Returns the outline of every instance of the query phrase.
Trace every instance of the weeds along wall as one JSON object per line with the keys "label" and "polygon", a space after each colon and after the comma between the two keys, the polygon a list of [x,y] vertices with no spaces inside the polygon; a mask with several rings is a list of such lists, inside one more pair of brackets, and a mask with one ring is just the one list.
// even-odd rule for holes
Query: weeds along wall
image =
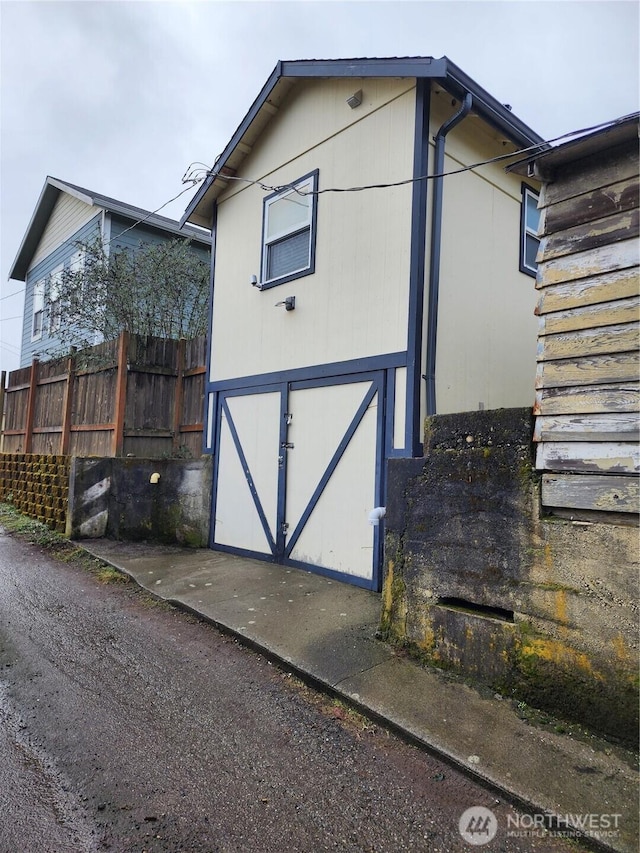
{"label": "weeds along wall", "polygon": [[587,725],[610,736],[635,743],[638,723],[638,530],[631,515],[627,524],[542,516],[540,509],[540,478],[532,466],[532,416],[529,410],[496,410],[428,418],[424,458],[394,459],[389,461],[382,622],[383,636],[405,647],[431,665],[456,672],[537,707]]}
{"label": "weeds along wall", "polygon": [[22,513],[43,523],[63,534],[66,530],[69,490],[69,478],[71,461],[70,456],[30,454],[13,454],[1,453],[0,458],[0,501],[11,504]]}

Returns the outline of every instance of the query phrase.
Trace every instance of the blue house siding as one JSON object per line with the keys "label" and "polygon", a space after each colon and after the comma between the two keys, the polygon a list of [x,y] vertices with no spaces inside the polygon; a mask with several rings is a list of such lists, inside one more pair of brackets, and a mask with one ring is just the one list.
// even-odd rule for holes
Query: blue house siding
{"label": "blue house siding", "polygon": [[[170,241],[187,239],[190,235],[185,233],[184,238],[169,232],[164,233],[157,230],[146,227],[142,224],[130,230],[133,222],[123,217],[112,214],[109,216],[110,222],[110,231],[106,238],[110,243],[111,250],[115,251],[122,248],[135,251],[143,244],[154,245],[159,245]],[[200,259],[209,264],[210,260],[210,250],[194,240],[190,247]]]}
{"label": "blue house siding", "polygon": [[100,235],[101,211],[96,216],[60,245],[38,264],[28,271],[25,286],[25,299],[23,320],[21,359],[20,366],[24,367],[29,365],[36,354],[43,358],[47,358],[60,346],[60,342],[55,335],[49,335],[46,311],[43,326],[42,337],[32,341],[32,330],[35,286],[37,282],[44,280],[57,268],[61,265],[68,266],[73,255],[78,250],[78,243],[91,241]]}
{"label": "blue house siding", "polygon": [[[48,308],[54,277],[68,267],[81,244],[103,239],[106,251],[123,250],[137,252],[143,243],[156,246],[175,240],[192,239],[191,252],[209,267],[211,236],[202,228],[183,227],[176,221],[47,175],[45,183],[9,274],[9,278],[25,283],[20,366],[29,366],[36,355],[43,360],[62,355],[66,345],[52,323]],[[32,340],[34,325],[34,307],[37,315],[37,337]]]}
{"label": "blue house siding", "polygon": [[[48,331],[48,319],[45,314],[42,337],[32,341],[32,332],[35,284],[45,279],[62,264],[67,267],[79,244],[89,242],[100,236],[102,210],[95,217],[54,250],[27,273],[26,281],[21,354],[21,367],[29,366],[35,354],[44,359],[52,356],[61,346],[59,339]],[[163,232],[141,225],[131,228],[135,221],[121,216],[107,214],[105,224],[105,239],[110,251],[123,249],[136,252],[142,244],[159,245],[175,239],[183,239],[169,232]],[[208,248],[194,241],[191,250],[208,265],[210,261],[210,252]]]}

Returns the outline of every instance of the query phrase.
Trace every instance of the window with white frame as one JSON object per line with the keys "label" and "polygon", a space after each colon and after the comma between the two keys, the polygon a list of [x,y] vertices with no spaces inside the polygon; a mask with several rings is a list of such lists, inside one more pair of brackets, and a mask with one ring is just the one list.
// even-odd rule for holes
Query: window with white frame
{"label": "window with white frame", "polygon": [[520,271],[535,277],[537,272],[537,265],[536,258],[540,243],[538,232],[540,220],[540,212],[538,208],[539,195],[528,185],[522,184],[521,226],[520,231]]}
{"label": "window with white frame", "polygon": [[32,322],[31,339],[36,340],[42,338],[44,319],[45,287],[45,279],[36,282],[34,286],[33,297],[33,311]]}
{"label": "window with white frame", "polygon": [[76,309],[80,307],[84,302],[87,291],[87,284],[83,277],[85,266],[86,255],[84,249],[79,249],[74,252],[69,261],[67,272],[70,275],[81,277],[81,283],[72,288],[72,307]]}
{"label": "window with white frame", "polygon": [[263,231],[261,273],[261,287],[270,287],[315,272],[315,243],[318,171],[316,171],[288,185],[285,189],[271,195],[264,199],[263,216]]}
{"label": "window with white frame", "polygon": [[49,327],[49,333],[53,334],[60,328],[61,320],[61,313],[60,294],[62,282],[63,268],[62,264],[50,273],[48,288]]}

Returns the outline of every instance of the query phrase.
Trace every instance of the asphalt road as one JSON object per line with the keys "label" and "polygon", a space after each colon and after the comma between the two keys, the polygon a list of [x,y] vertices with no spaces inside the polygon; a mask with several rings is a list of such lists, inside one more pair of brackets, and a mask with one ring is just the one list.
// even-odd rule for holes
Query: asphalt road
{"label": "asphalt road", "polygon": [[[476,849],[496,851],[575,851],[579,848],[560,838],[507,838],[502,828],[512,808],[453,769],[298,682],[254,652],[189,615],[153,601],[131,583],[102,583],[87,570],[52,559],[39,548],[0,533],[0,853],[153,852],[165,851],[268,853],[347,851],[451,853]],[[492,842],[477,847],[464,840],[457,829],[462,811],[472,806],[488,806],[498,818],[499,829]]]}

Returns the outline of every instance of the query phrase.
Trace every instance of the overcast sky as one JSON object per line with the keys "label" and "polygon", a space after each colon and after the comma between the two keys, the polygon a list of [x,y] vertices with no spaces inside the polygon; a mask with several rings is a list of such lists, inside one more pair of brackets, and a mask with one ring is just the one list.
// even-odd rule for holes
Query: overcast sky
{"label": "overcast sky", "polygon": [[[24,285],[7,278],[47,174],[152,211],[182,191],[181,177],[192,160],[211,164],[221,152],[279,59],[446,55],[546,139],[638,110],[638,4],[633,0],[608,2],[577,0],[511,0],[507,2],[399,2],[325,0],[321,2],[207,2],[118,2],[1,0],[1,140],[0,370],[18,368]],[[161,212],[179,219],[194,191],[189,191]]]}

